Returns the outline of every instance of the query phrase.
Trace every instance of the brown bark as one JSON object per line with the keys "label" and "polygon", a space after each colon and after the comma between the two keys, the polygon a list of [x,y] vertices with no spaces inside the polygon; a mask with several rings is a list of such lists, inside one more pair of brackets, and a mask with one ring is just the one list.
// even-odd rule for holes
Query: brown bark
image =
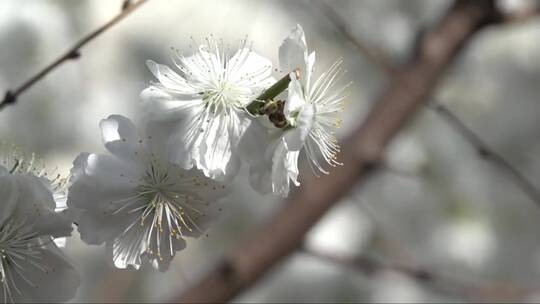
{"label": "brown bark", "polygon": [[457,1],[433,30],[427,32],[421,39],[414,57],[398,74],[384,94],[380,97],[364,122],[342,145],[343,151],[339,158],[345,165],[335,169],[330,175],[319,178],[306,176],[300,189],[286,201],[283,208],[270,218],[268,222],[247,241],[240,246],[213,269],[199,282],[184,292],[176,301],[181,302],[221,302],[228,301],[253,284],[273,266],[301,246],[305,235],[314,224],[356,184],[363,181],[381,159],[385,146],[428,100],[433,92],[440,77],[474,34],[486,25],[499,19],[493,1]]}

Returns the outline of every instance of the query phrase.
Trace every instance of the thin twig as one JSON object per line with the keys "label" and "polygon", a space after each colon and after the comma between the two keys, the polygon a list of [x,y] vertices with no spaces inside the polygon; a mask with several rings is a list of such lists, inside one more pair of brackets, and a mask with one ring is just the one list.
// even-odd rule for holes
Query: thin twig
{"label": "thin twig", "polygon": [[337,12],[329,5],[322,1],[315,1],[314,3],[325,15],[333,24],[344,37],[347,40],[372,63],[381,68],[389,75],[394,75],[398,73],[398,69],[394,65],[390,63],[389,57],[385,55],[382,51],[373,47],[369,47],[364,44],[358,39],[357,39],[348,25],[343,20]]}
{"label": "thin twig", "polygon": [[382,159],[384,150],[389,142],[428,101],[440,78],[474,34],[491,22],[496,11],[495,2],[487,0],[469,1],[460,0],[455,3],[437,25],[425,35],[416,55],[402,72],[393,79],[393,83],[377,101],[364,122],[343,144],[339,160],[346,165],[335,168],[330,176],[317,177],[308,175],[304,177],[303,186],[286,200],[281,209],[247,241],[239,246],[206,274],[201,280],[174,301],[191,303],[198,302],[211,303],[228,301],[256,282],[273,266],[293,252],[302,245],[305,235],[318,220],[340,200],[352,187],[365,180]]}
{"label": "thin twig", "polygon": [[368,276],[373,275],[382,271],[392,271],[403,274],[419,283],[428,287],[437,292],[445,294],[463,297],[470,301],[503,300],[519,300],[525,296],[539,290],[535,287],[525,287],[517,286],[504,282],[474,282],[470,280],[458,279],[457,277],[433,271],[429,269],[411,265],[385,261],[380,258],[370,255],[364,254],[353,256],[328,252],[302,247],[300,252],[323,261],[332,263],[347,269],[352,269]]}
{"label": "thin twig", "polygon": [[509,23],[515,23],[526,22],[534,19],[535,18],[540,17],[540,7],[530,7],[530,8],[505,14],[502,17],[502,22]]}
{"label": "thin twig", "polygon": [[0,111],[7,106],[16,103],[20,95],[52,71],[63,63],[69,60],[74,60],[81,57],[80,49],[89,42],[115,25],[138,8],[149,0],[140,0],[134,3],[124,2],[125,6],[119,14],[106,23],[84,37],[77,42],[62,55],[26,81],[18,87],[12,90],[7,91],[4,98],[0,104]]}
{"label": "thin twig", "polygon": [[392,174],[398,177],[410,179],[416,179],[420,177],[421,177],[421,172],[410,170],[404,170],[400,168],[392,166],[389,162],[384,162],[380,164],[379,169]]}
{"label": "thin twig", "polygon": [[368,276],[370,276],[382,271],[394,271],[405,275],[422,284],[426,284],[436,291],[448,294],[458,294],[463,297],[464,291],[473,288],[470,283],[465,283],[456,279],[434,273],[433,271],[413,266],[389,262],[373,256],[365,254],[353,256],[349,256],[341,254],[326,252],[303,247],[301,252],[315,258],[338,265],[347,269],[358,271]]}
{"label": "thin twig", "polygon": [[388,235],[383,235],[383,231],[377,228],[381,224],[377,216],[369,211],[371,204],[363,204],[369,216],[375,225],[374,244],[382,245],[385,252],[391,255],[381,254],[381,250],[370,251],[371,253],[344,254],[336,251],[310,248],[305,245],[300,249],[300,253],[304,252],[325,261],[330,262],[350,270],[357,271],[362,275],[371,276],[380,272],[391,271],[407,276],[421,285],[443,295],[455,296],[468,302],[489,301],[504,301],[515,302],[540,291],[540,285],[531,285],[513,282],[486,280],[478,278],[474,279],[463,276],[458,276],[456,272],[441,269],[437,270],[432,265],[418,264],[408,251],[403,255],[403,248],[396,247],[398,240],[394,239],[389,243]]}
{"label": "thin twig", "polygon": [[446,107],[440,104],[436,104],[430,107],[432,109],[468,141],[474,148],[481,158],[491,163],[505,173],[516,185],[520,187],[525,194],[535,203],[540,206],[540,192],[536,186],[530,181],[518,170],[504,158],[492,149],[482,140],[480,136],[475,133],[460,120]]}
{"label": "thin twig", "polygon": [[[487,144],[480,137],[445,106],[439,102],[433,101],[434,104],[429,107],[445,120],[452,128],[463,136],[475,149],[480,157],[502,171],[536,204],[540,206],[540,190],[506,159],[499,154]],[[371,48],[352,35],[343,19],[332,7],[323,2],[318,2],[321,9],[327,17],[342,34],[347,39],[356,46],[359,52],[363,54],[368,60],[379,67],[390,77],[395,77],[398,71],[379,50],[375,51]],[[504,23],[517,23],[527,21],[540,16],[540,9],[536,8],[530,8],[526,10],[497,15],[498,21]]]}
{"label": "thin twig", "polygon": [[[328,261],[343,267],[358,270],[367,275],[371,275],[377,272],[384,271],[394,271],[406,274],[416,280],[422,282],[440,280],[444,281],[446,279],[439,279],[437,275],[434,275],[431,271],[407,265],[387,262],[379,258],[365,254],[361,255],[349,256],[341,254],[326,252],[305,247],[302,247],[300,252],[325,261]],[[447,285],[456,285],[452,283]]]}

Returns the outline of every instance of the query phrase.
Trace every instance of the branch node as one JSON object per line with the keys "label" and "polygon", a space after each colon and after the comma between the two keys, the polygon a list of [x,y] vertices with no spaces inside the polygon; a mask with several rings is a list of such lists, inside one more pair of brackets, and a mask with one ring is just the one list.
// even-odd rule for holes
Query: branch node
{"label": "branch node", "polygon": [[74,60],[78,59],[79,57],[80,59],[81,54],[79,50],[74,50],[68,54],[67,59]]}
{"label": "branch node", "polygon": [[226,279],[230,279],[235,273],[236,272],[233,264],[230,259],[223,259],[218,266],[218,271],[221,276]]}
{"label": "branch node", "polygon": [[381,162],[375,159],[368,159],[370,160],[366,160],[363,164],[362,172],[365,174],[368,174],[374,172],[380,166]]}
{"label": "branch node", "polygon": [[480,157],[485,159],[489,158],[492,154],[489,149],[483,146],[481,146],[477,148],[477,152]]}
{"label": "branch node", "polygon": [[427,271],[422,269],[417,269],[419,270],[415,270],[411,275],[417,280],[423,282],[430,282],[434,280],[434,278],[433,274]]}
{"label": "branch node", "polygon": [[366,275],[370,276],[375,274],[381,269],[380,264],[376,261],[371,259],[363,258],[358,258],[356,262],[361,268],[365,273]]}
{"label": "branch node", "polygon": [[373,142],[367,142],[363,145],[361,145],[357,151],[357,155],[361,164],[360,171],[361,169],[362,174],[370,174],[381,166],[383,162],[382,155],[382,149],[380,144]]}
{"label": "branch node", "polygon": [[121,10],[124,11],[130,7],[131,5],[131,0],[124,0],[122,4],[122,6]]}
{"label": "branch node", "polygon": [[7,105],[15,103],[17,100],[17,96],[14,94],[9,90],[8,90],[5,95],[5,96],[3,100],[1,104],[0,102],[0,108],[7,106]]}
{"label": "branch node", "polygon": [[125,11],[121,12],[104,24],[82,38],[77,42],[57,59],[42,69],[18,87],[11,92],[8,92],[4,100],[0,105],[0,109],[11,103],[11,104],[15,103],[15,99],[26,91],[39,81],[49,74],[52,71],[57,68],[62,64],[69,60],[73,60],[77,59],[81,56],[80,49],[95,38],[115,25],[143,4],[149,0],[138,0],[137,2],[129,1],[124,1],[129,4]]}

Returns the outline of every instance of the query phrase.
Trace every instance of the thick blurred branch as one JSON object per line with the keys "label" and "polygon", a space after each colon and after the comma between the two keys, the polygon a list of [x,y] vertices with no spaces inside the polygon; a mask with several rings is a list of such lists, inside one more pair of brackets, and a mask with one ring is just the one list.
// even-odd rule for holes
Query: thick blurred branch
{"label": "thick blurred branch", "polygon": [[393,83],[377,101],[364,123],[343,144],[340,159],[345,165],[335,169],[331,175],[322,177],[306,176],[302,187],[284,203],[282,208],[246,242],[242,244],[203,277],[201,281],[185,291],[176,301],[183,302],[223,302],[231,299],[242,291],[251,286],[273,266],[301,246],[305,235],[313,225],[355,185],[367,177],[380,162],[383,157],[383,151],[387,144],[428,100],[436,86],[439,79],[473,35],[486,25],[494,22],[497,12],[493,1],[479,0],[477,1],[457,1],[435,27],[424,35],[415,56],[405,68],[393,79]]}
{"label": "thick blurred branch", "polygon": [[20,95],[56,68],[66,61],[78,59],[81,56],[80,49],[89,42],[98,36],[111,28],[138,8],[148,0],[140,0],[136,2],[125,1],[123,4],[122,11],[109,21],[87,35],[77,42],[62,55],[26,81],[18,87],[12,90],[7,91],[4,98],[0,104],[0,111],[7,106],[16,103]]}
{"label": "thick blurred branch", "polygon": [[[440,103],[434,101],[434,105],[430,107],[452,127],[457,132],[461,134],[475,149],[480,157],[489,162],[504,173],[536,204],[540,206],[540,190],[506,159],[499,154],[481,139],[481,137],[468,127],[452,112],[447,107]],[[356,46],[356,49],[366,57],[371,62],[383,70],[390,77],[396,77],[398,71],[383,53],[379,50],[375,50],[361,42],[361,40],[355,37],[345,22],[333,8],[324,2],[317,2],[320,9],[346,39]],[[536,7],[532,7],[525,10],[505,13],[498,13],[495,17],[497,22],[502,23],[512,23],[528,21],[535,17],[540,17],[540,8]]]}

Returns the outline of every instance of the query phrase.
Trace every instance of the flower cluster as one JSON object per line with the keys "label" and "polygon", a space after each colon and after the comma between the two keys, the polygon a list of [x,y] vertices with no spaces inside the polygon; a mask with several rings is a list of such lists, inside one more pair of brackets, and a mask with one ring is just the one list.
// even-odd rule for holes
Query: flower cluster
{"label": "flower cluster", "polygon": [[298,24],[283,42],[279,49],[280,69],[290,73],[277,83],[271,75],[271,62],[247,48],[245,39],[234,53],[224,48],[223,43],[207,39],[192,56],[184,57],[175,51],[174,58],[175,70],[152,61],[146,63],[158,81],[142,92],[141,96],[151,120],[168,126],[171,130],[167,145],[171,161],[185,168],[195,167],[212,179],[228,181],[237,174],[241,159],[250,166],[250,182],[254,189],[264,194],[270,192],[284,197],[288,195],[291,180],[298,187],[298,158],[303,151],[315,173],[329,174],[319,159],[331,166],[339,165],[337,158],[339,147],[333,132],[341,123],[340,114],[343,109],[346,86],[334,89],[343,74],[339,60],[315,80],[312,76],[315,63],[315,52],[309,53],[303,29]]}
{"label": "flower cluster", "polygon": [[142,106],[148,115],[143,128],[139,128],[128,118],[114,114],[100,122],[101,138],[108,153],[82,153],[74,160],[69,179],[48,176],[33,156],[25,158],[10,150],[0,163],[0,298],[6,301],[63,301],[72,297],[78,285],[78,276],[56,245],[71,232],[71,223],[75,223],[84,242],[93,245],[104,245],[115,267],[137,269],[146,264],[165,272],[177,252],[185,248],[187,238],[197,238],[204,234],[210,223],[220,214],[229,183],[236,177],[243,162],[249,167],[251,186],[262,194],[271,193],[284,197],[288,195],[291,183],[299,185],[299,156],[305,155],[314,173],[329,174],[326,167],[340,165],[337,159],[339,148],[333,131],[340,126],[346,87],[335,88],[343,73],[339,60],[318,77],[314,76],[315,52],[309,52],[302,27],[296,26],[279,48],[279,68],[284,75],[273,75],[271,61],[254,52],[246,39],[233,49],[210,37],[187,57],[173,49],[173,68],[148,60],[147,65],[156,80],[141,93]]}
{"label": "flower cluster", "polygon": [[67,301],[73,297],[79,284],[79,276],[57,245],[56,241],[71,234],[72,229],[70,220],[58,211],[64,201],[62,194],[64,189],[60,186],[64,183],[56,176],[52,180],[48,178],[43,166],[39,164],[34,155],[27,157],[15,149],[0,143],[0,284],[0,301],[7,302],[32,302],[36,301],[51,302]]}

